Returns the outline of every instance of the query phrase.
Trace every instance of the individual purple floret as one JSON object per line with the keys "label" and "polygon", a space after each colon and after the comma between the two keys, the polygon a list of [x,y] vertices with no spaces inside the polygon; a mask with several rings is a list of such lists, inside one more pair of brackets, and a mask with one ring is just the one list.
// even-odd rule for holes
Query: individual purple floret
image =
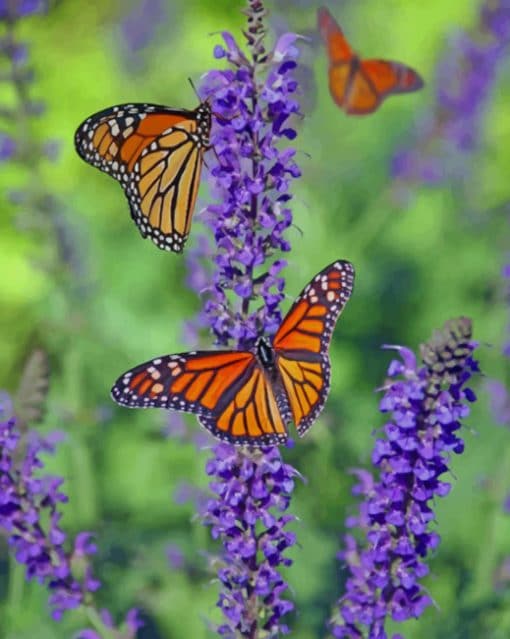
{"label": "individual purple floret", "polygon": [[451,453],[461,454],[465,445],[459,434],[461,423],[470,413],[469,404],[476,399],[472,390],[466,386],[473,373],[479,370],[473,356],[477,343],[471,340],[471,321],[465,318],[448,322],[421,349],[421,365],[412,350],[394,346],[401,358],[390,363],[380,410],[390,418],[377,437],[371,459],[377,470],[374,475],[367,471],[356,471],[358,482],[353,492],[363,497],[358,514],[346,520],[347,527],[354,529],[352,534],[347,534],[340,557],[349,572],[344,596],[338,601],[338,610],[330,626],[335,638],[386,639],[385,623],[390,619],[397,622],[420,616],[433,601],[420,582],[430,571],[424,559],[440,544],[440,537],[431,527],[434,518],[433,503],[436,497],[444,497],[450,492],[450,484],[440,478],[448,469]]}
{"label": "individual purple floret", "polygon": [[510,36],[510,0],[484,0],[480,7],[480,17],[477,27],[472,33],[460,32],[452,35],[447,49],[436,70],[436,105],[432,112],[420,118],[413,127],[417,134],[411,145],[396,152],[392,164],[392,174],[400,183],[437,185],[465,177],[469,159],[480,144],[483,120],[498,77],[498,70],[509,54]]}
{"label": "individual purple floret", "polygon": [[280,566],[289,566],[292,562],[285,554],[286,550],[295,543],[295,535],[287,529],[287,525],[295,519],[292,515],[282,513],[288,509],[297,471],[283,462],[277,448],[262,449],[251,454],[226,444],[216,446],[215,457],[207,462],[206,472],[213,480],[210,486],[215,496],[207,505],[206,522],[211,527],[212,537],[222,541],[224,552],[218,576],[223,587],[218,603],[227,621],[217,629],[219,635],[232,639],[240,637],[277,637],[288,632],[288,628],[280,619],[293,609],[293,603],[283,598],[288,587],[278,571]]}
{"label": "individual purple floret", "polygon": [[11,137],[3,133],[0,133],[0,162],[4,162],[12,159],[15,155],[17,146],[15,140]]}
{"label": "individual purple floret", "polygon": [[[67,536],[60,527],[61,512],[59,507],[69,499],[61,490],[63,478],[40,474],[43,464],[40,458],[41,453],[54,453],[54,444],[32,432],[27,440],[23,440],[14,420],[0,423],[0,527],[6,532],[8,541],[18,562],[25,565],[27,579],[34,579],[49,588],[53,619],[59,620],[65,610],[76,608],[82,603],[86,594],[96,591],[100,584],[92,574],[88,558],[97,551],[89,533],[81,533],[76,538],[73,552],[69,555],[64,547]],[[80,580],[75,578],[72,571],[78,561],[82,567]]]}

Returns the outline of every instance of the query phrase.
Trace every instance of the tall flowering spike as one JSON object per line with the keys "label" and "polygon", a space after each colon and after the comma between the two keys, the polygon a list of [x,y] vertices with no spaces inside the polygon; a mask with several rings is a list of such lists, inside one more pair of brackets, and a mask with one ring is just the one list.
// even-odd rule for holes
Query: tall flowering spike
{"label": "tall flowering spike", "polygon": [[[276,251],[290,251],[290,244],[284,236],[292,221],[289,186],[291,180],[300,176],[300,171],[294,160],[295,150],[281,143],[296,138],[296,132],[288,122],[291,115],[298,113],[299,105],[294,97],[299,87],[292,74],[296,66],[295,34],[286,34],[280,38],[272,51],[266,52],[263,40],[265,32],[263,21],[265,13],[262,3],[254,0],[248,7],[248,26],[245,33],[250,55],[245,55],[230,33],[223,33],[225,46],[216,46],[216,58],[226,58],[229,63],[228,69],[210,71],[204,78],[201,93],[211,101],[215,122],[210,140],[217,158],[210,171],[209,182],[215,203],[208,206],[204,213],[206,223],[214,236],[217,249],[214,258],[215,268],[212,285],[201,290],[206,296],[204,311],[207,324],[212,328],[218,344],[224,345],[235,340],[239,346],[249,346],[263,333],[273,333],[281,320],[279,305],[283,298],[284,279],[278,275],[286,262],[274,258]],[[251,302],[256,302],[257,307],[250,311]]]}
{"label": "tall flowering spike", "polygon": [[447,496],[451,485],[440,478],[448,469],[450,455],[463,453],[464,443],[459,434],[461,423],[469,414],[469,405],[476,397],[467,384],[473,373],[479,370],[473,355],[477,344],[471,340],[471,320],[462,318],[448,322],[420,349],[422,364],[418,365],[416,355],[407,348],[395,347],[401,358],[390,363],[384,395],[380,403],[381,412],[390,416],[376,440],[371,459],[377,470],[374,475],[367,471],[356,471],[358,482],[353,492],[364,497],[357,514],[346,521],[347,528],[357,528],[357,535],[347,534],[340,557],[349,571],[345,593],[338,603],[338,610],[331,623],[332,635],[337,638],[386,639],[385,622],[390,618],[397,622],[420,616],[432,601],[419,581],[430,571],[424,559],[440,544],[440,536],[430,527],[434,519],[433,504],[435,498]]}
{"label": "tall flowering spike", "polygon": [[[40,474],[42,467],[41,453],[54,453],[54,443],[49,439],[44,439],[33,433],[24,441],[14,419],[0,423],[0,527],[4,530],[17,561],[25,565],[27,579],[33,579],[47,586],[50,592],[50,603],[54,619],[59,620],[65,610],[76,608],[83,602],[86,595],[95,591],[100,585],[91,572],[89,557],[97,551],[89,533],[82,533],[76,537],[73,551],[69,554],[64,548],[67,536],[60,527],[61,507],[68,499],[61,489],[63,478]],[[72,574],[79,563],[81,579],[77,579]]]}
{"label": "tall flowering spike", "polygon": [[169,5],[163,0],[136,0],[129,4],[120,24],[121,42],[121,51],[124,63],[130,72],[142,72],[148,64],[148,60],[144,58],[143,53],[157,37],[159,32],[163,31],[161,28],[164,24],[164,32],[167,38],[169,37],[168,31],[173,25],[177,25],[176,15],[172,16],[174,20],[169,20]]}
{"label": "tall flowering spike", "polygon": [[[297,65],[296,34],[282,35],[270,51],[266,45],[265,7],[261,0],[249,0],[246,11],[247,25],[243,32],[246,44],[244,52],[230,33],[223,32],[224,45],[215,47],[214,56],[229,63],[226,69],[207,72],[201,87],[202,96],[210,101],[214,117],[211,142],[214,151],[209,154],[209,183],[214,203],[206,207],[203,218],[214,240],[214,249],[205,240],[188,258],[195,273],[200,254],[214,272],[207,278],[204,270],[189,282],[205,297],[200,321],[212,330],[218,344],[250,348],[260,336],[274,333],[281,321],[280,304],[284,297],[284,280],[279,274],[286,264],[276,253],[291,250],[285,234],[292,222],[289,187],[291,180],[300,176],[300,171],[294,160],[295,150],[285,144],[297,136],[289,120],[300,109],[296,98],[298,85],[293,75]],[[216,629],[222,637],[276,637],[288,631],[281,618],[294,607],[283,598],[287,586],[277,569],[291,563],[284,553],[296,540],[286,527],[293,517],[283,512],[288,509],[296,471],[284,463],[277,447],[254,451],[221,444],[213,447],[213,457],[206,465],[214,495],[205,508],[204,519],[223,546],[219,579],[221,587],[218,603],[226,621]]]}
{"label": "tall flowering spike", "polygon": [[443,58],[439,62],[436,74],[436,104],[434,110],[415,124],[414,129],[419,132],[411,147],[399,149],[393,159],[392,170],[393,176],[398,179],[401,186],[417,184],[440,185],[448,181],[465,177],[469,159],[478,147],[483,120],[498,76],[498,70],[509,54],[510,36],[510,0],[482,0],[477,28],[470,34],[461,31],[453,36]]}
{"label": "tall flowering spike", "polygon": [[[91,557],[97,550],[89,532],[79,533],[72,544],[68,544],[67,536],[61,527],[62,507],[69,500],[62,490],[63,478],[44,474],[43,455],[53,453],[60,434],[43,437],[28,427],[40,420],[48,384],[45,357],[37,352],[32,355],[21,375],[21,382],[13,401],[0,389],[0,526],[17,561],[25,566],[27,579],[38,582],[50,591],[49,601],[54,620],[60,620],[64,612],[83,605],[91,618],[96,612],[96,628],[108,630],[95,636],[111,636],[113,625],[103,623],[93,605],[93,593],[101,586],[91,570]],[[40,171],[43,159],[54,160],[56,144],[52,141],[42,143],[31,132],[32,119],[40,115],[45,107],[31,98],[31,86],[34,76],[29,64],[27,45],[17,39],[19,22],[36,14],[46,13],[50,4],[47,0],[0,0],[0,73],[4,86],[9,82],[10,90],[1,95],[13,98],[0,106],[0,162],[16,162],[29,177],[26,188],[9,194],[12,203],[19,206],[18,228],[38,231],[38,243],[46,246],[52,240],[55,246],[55,259],[50,266],[56,270],[66,265],[72,272],[72,292],[82,294],[83,271],[74,232],[53,195],[44,191]],[[116,636],[123,639],[133,639],[140,622],[132,609],[120,629],[115,628]],[[90,637],[94,630],[84,630],[85,636]],[[17,415],[17,420],[10,418],[13,413]],[[46,240],[41,242],[41,230]]]}
{"label": "tall flowering spike", "polygon": [[[32,155],[43,152],[43,148],[38,145],[27,133],[29,118],[39,115],[42,110],[42,105],[30,99],[30,86],[33,81],[33,73],[28,64],[27,45],[18,41],[16,31],[18,23],[29,16],[46,11],[48,3],[42,0],[1,0],[0,5],[0,69],[6,81],[11,83],[14,95],[17,102],[14,106],[10,104],[0,105],[0,162],[15,160],[26,163],[33,159]],[[34,146],[30,148],[33,142]]]}
{"label": "tall flowering spike", "polygon": [[210,486],[215,496],[207,505],[205,520],[211,527],[212,537],[221,539],[224,549],[218,576],[223,587],[218,602],[227,621],[217,629],[219,635],[230,638],[247,637],[278,637],[288,632],[288,627],[282,621],[282,617],[293,609],[293,604],[283,598],[288,587],[278,571],[279,566],[288,566],[293,562],[285,556],[285,551],[295,543],[295,535],[285,528],[295,517],[281,514],[288,509],[297,473],[293,468],[283,462],[277,448],[262,449],[251,456],[244,451],[222,443],[215,450],[215,457],[208,462],[206,471],[214,479]]}
{"label": "tall flowering spike", "polygon": [[[50,3],[46,0],[0,0],[0,76],[4,85],[10,84],[9,90],[3,93],[5,104],[0,103],[0,162],[15,162],[26,174],[26,186],[19,191],[7,193],[16,210],[16,226],[23,230],[37,233],[38,244],[51,247],[53,255],[51,261],[46,258],[38,262],[49,270],[62,272],[62,267],[71,272],[70,285],[81,295],[84,276],[83,254],[76,237],[75,226],[63,212],[63,208],[52,194],[45,191],[41,174],[41,168],[46,160],[55,161],[59,144],[53,140],[41,141],[38,136],[32,134],[33,120],[41,115],[44,110],[44,104],[31,98],[34,74],[30,64],[27,44],[18,40],[18,24],[36,14],[47,13]],[[41,243],[41,236],[47,241]],[[9,94],[12,99],[5,99]]]}

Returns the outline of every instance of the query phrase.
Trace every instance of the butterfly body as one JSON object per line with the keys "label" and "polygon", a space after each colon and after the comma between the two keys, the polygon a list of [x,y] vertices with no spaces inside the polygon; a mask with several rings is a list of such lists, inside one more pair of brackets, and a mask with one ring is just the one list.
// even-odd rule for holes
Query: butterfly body
{"label": "butterfly body", "polygon": [[85,120],[78,128],[75,135],[75,146],[78,153],[85,161],[111,176],[120,183],[128,200],[132,217],[142,236],[150,238],[160,249],[181,252],[188,236],[199,184],[203,155],[210,145],[211,110],[208,102],[204,102],[194,110],[181,110],[153,104],[121,104],[97,112]]}
{"label": "butterfly body", "polygon": [[275,371],[275,360],[274,351],[272,346],[266,338],[261,338],[257,344],[257,355],[260,362],[263,367],[269,372]]}
{"label": "butterfly body", "polygon": [[112,389],[112,398],[119,404],[133,408],[159,407],[196,414],[201,424],[216,437],[240,445],[262,446],[286,443],[288,436],[287,425],[293,422],[300,436],[305,434],[322,410],[329,392],[330,380],[329,344],[336,321],[352,293],[355,269],[348,261],[339,260],[322,270],[301,292],[272,338],[261,337],[252,350],[201,351],[162,356],[144,363],[128,371],[117,380]]}
{"label": "butterfly body", "polygon": [[377,110],[385,99],[391,95],[416,91],[423,87],[423,80],[417,72],[401,63],[392,61],[375,59],[363,59],[353,51],[342,30],[328,10],[323,7],[318,10],[318,28],[325,45],[329,62],[329,70],[328,75],[330,92],[336,104],[349,115],[367,115]]}

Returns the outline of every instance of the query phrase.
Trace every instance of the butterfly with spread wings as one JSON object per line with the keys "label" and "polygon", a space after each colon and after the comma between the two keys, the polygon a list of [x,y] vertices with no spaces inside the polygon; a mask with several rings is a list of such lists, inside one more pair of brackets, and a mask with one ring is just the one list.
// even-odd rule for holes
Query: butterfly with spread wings
{"label": "butterfly with spread wings", "polygon": [[285,443],[288,437],[287,425],[293,421],[300,436],[305,434],[323,409],[329,390],[330,378],[329,346],[334,327],[353,290],[354,268],[350,262],[339,260],[322,270],[305,288],[296,300],[272,339],[260,338],[253,350],[231,350],[192,352],[158,357],[134,368],[120,376],[112,388],[112,398],[119,404],[132,408],[158,407],[193,413],[197,415],[201,424],[216,437],[238,445],[265,446]]}
{"label": "butterfly with spread wings", "polygon": [[376,59],[361,59],[351,48],[340,27],[326,7],[321,7],[318,11],[318,29],[325,44],[329,61],[329,88],[334,101],[349,115],[365,115],[376,111],[385,99],[390,95],[413,92],[422,88],[424,84],[419,74],[402,63]]}
{"label": "butterfly with spread wings", "polygon": [[94,114],[85,120],[78,128],[75,135],[75,146],[78,153],[86,162],[109,174],[121,184],[128,200],[132,217],[142,236],[150,238],[160,249],[178,252],[182,251],[189,233],[198,190],[204,152],[210,147],[211,108],[206,100],[193,111],[174,109],[163,106],[148,104],[126,104],[114,106]]}

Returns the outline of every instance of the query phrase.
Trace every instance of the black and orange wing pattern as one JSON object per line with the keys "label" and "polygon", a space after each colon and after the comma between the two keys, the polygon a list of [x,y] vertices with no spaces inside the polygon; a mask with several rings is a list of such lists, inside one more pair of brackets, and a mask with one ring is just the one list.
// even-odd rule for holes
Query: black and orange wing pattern
{"label": "black and orange wing pattern", "polygon": [[185,353],[160,357],[139,365],[118,378],[112,389],[112,397],[119,404],[133,408],[157,407],[193,413],[198,416],[199,420],[215,437],[236,444],[249,444],[253,446],[273,445],[286,442],[287,432],[279,410],[276,397],[265,372],[259,364],[253,353],[246,351],[211,351]]}
{"label": "black and orange wing pattern", "polygon": [[414,92],[422,88],[424,83],[420,75],[413,69],[401,63],[383,60],[362,60],[351,49],[340,27],[328,10],[323,7],[318,10],[318,27],[327,51],[329,62],[329,84],[330,92],[335,102],[347,113],[353,115],[367,115],[377,110],[385,98],[394,94]]}
{"label": "black and orange wing pattern", "polygon": [[[363,60],[358,62],[354,73],[344,92],[343,106],[347,113],[357,115],[365,115],[374,112],[388,96],[403,93],[413,92],[422,88],[424,84],[422,79],[417,72],[403,64],[394,61],[378,60]],[[333,67],[330,72],[331,77],[335,76],[336,71]]]}
{"label": "black and orange wing pattern", "polygon": [[350,262],[339,260],[325,268],[306,286],[289,311],[274,337],[273,344],[276,364],[293,420],[301,437],[305,434],[322,410],[329,392],[330,374],[329,347],[333,331],[339,316],[352,293],[354,280],[354,267]]}
{"label": "black and orange wing pattern", "polygon": [[204,102],[194,111],[172,109],[164,106],[148,104],[123,104],[106,109],[87,118],[78,128],[75,135],[75,144],[78,154],[87,162],[114,177],[121,185],[129,202],[131,215],[142,236],[150,238],[160,249],[181,252],[188,236],[199,185],[204,152],[209,146],[209,134],[211,123],[211,110],[208,102]]}
{"label": "black and orange wing pattern", "polygon": [[330,65],[338,65],[351,62],[355,55],[344,35],[342,30],[327,8],[322,7],[317,10],[317,20],[319,32],[325,45]]}
{"label": "black and orange wing pattern", "polygon": [[372,59],[362,60],[361,66],[363,73],[374,89],[381,98],[395,94],[413,92],[421,89],[424,85],[423,79],[416,71],[402,63],[391,61]]}

